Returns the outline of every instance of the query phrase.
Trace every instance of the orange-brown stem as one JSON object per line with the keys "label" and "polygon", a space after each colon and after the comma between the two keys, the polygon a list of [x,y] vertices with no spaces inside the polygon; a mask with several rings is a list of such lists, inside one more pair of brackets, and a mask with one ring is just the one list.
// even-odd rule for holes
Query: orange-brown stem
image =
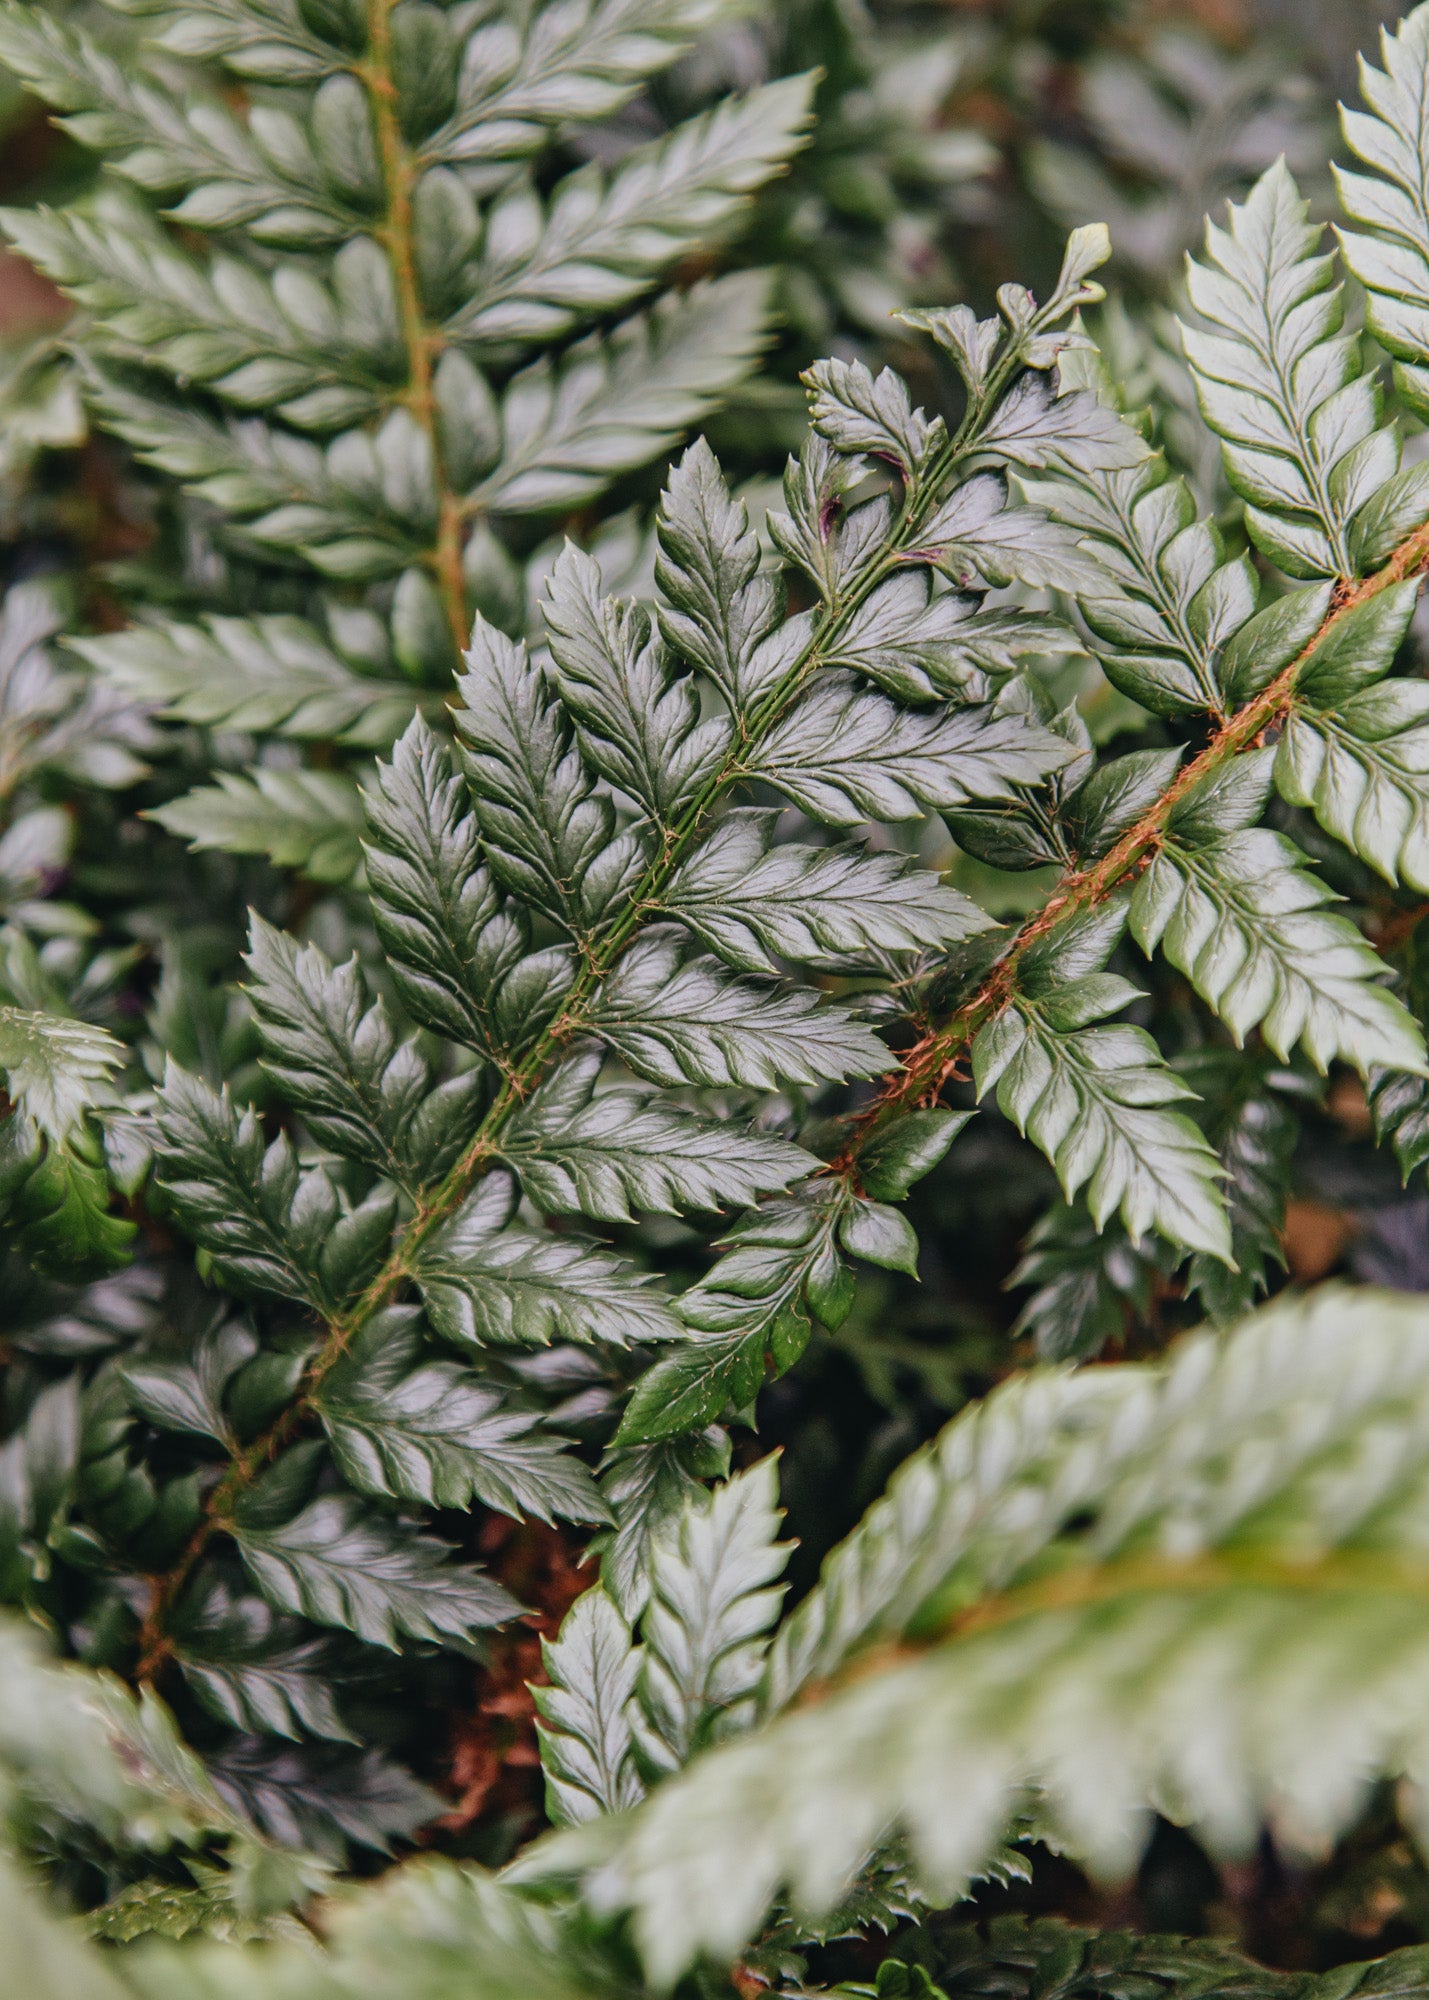
{"label": "orange-brown stem", "polygon": [[428,323],[423,304],[416,260],[413,197],[417,169],[402,136],[392,75],[392,0],[368,0],[368,58],[358,71],[368,90],[387,196],[387,212],[380,234],[391,261],[408,363],[407,406],[429,441],[439,494],[437,536],[428,558],[457,651],[466,647],[470,635],[462,567],[462,509],[460,496],[450,489],[444,477],[440,424],[434,385],[434,358],[442,346],[440,333]]}
{"label": "orange-brown stem", "polygon": [[1422,574],[1429,562],[1428,524],[1406,538],[1382,568],[1366,579],[1339,583],[1324,621],[1302,651],[1255,697],[1221,726],[1205,749],[1185,766],[1164,794],[1093,867],[1068,871],[1045,906],[1024,926],[978,992],[943,1023],[928,1031],[884,1082],[872,1105],[859,1117],[838,1166],[854,1173],[859,1152],[875,1130],[905,1110],[934,1102],[980,1029],[996,1016],[1015,989],[1018,966],[1032,943],[1071,915],[1102,903],[1144,866],[1158,848],[1175,808],[1204,780],[1286,718],[1302,668],[1334,628],[1354,609],[1396,584]]}

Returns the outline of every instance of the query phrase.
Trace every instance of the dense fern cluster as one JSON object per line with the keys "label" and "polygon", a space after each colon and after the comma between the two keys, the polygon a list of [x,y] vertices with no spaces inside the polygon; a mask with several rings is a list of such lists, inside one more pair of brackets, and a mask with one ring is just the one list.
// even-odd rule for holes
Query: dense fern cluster
{"label": "dense fern cluster", "polygon": [[[1153,1808],[1223,1854],[1330,1843],[1388,1778],[1413,1829],[1426,1752],[1423,1507],[1429,1320],[1413,1301],[1342,1289],[1272,1302],[1299,1107],[1348,1082],[1410,1172],[1429,1153],[1424,996],[1412,945],[1429,879],[1429,720],[1410,633],[1428,561],[1429,9],[1403,24],[1346,120],[1342,245],[1366,327],[1283,161],[1213,224],[1187,276],[1183,352],[1226,487],[1208,519],[1119,368],[1136,328],[1101,306],[1106,229],[1075,229],[1053,286],[902,312],[910,381],[847,350],[805,370],[809,425],[777,496],[739,489],[704,438],[681,445],[651,509],[644,478],[758,363],[774,279],[731,242],[752,198],[806,142],[810,81],[776,78],[595,163],[597,127],[724,16],[715,0],[565,0],[542,8],[300,0],[141,1],[133,61],[64,15],[5,0],[0,52],[110,170],[69,208],[10,211],[14,241],[79,302],[72,349],[93,414],[166,496],[156,552],[108,577],[135,605],[19,586],[0,628],[0,1044],[7,1365],[0,1475],[0,1587],[71,1663],[4,1628],[2,1899],[30,1992],[117,1995],[547,1993],[836,1989],[851,1995],[1286,1989],[1224,1948],[957,1920],[975,1885],[1025,1880],[1049,1845],[1111,1878],[1134,1869]],[[779,1464],[756,1428],[849,1327],[894,1348],[868,1307],[963,1245],[937,1231],[936,1192],[1018,1133],[1056,1188],[1023,1249],[1031,1360],[912,1455],[786,1617]],[[519,1620],[544,1617],[535,1731],[551,1828],[497,1876],[435,1856],[364,1889],[337,1880],[358,1851],[469,1833],[431,1740],[485,1683],[490,1714],[519,1718]],[[503,1521],[589,1565],[559,1606],[532,1602]],[[1143,1361],[1074,1369],[1134,1321],[1150,1344],[1198,1312],[1219,1324]],[[1337,1972],[1335,1993],[1422,1988],[1422,1952]],[[20,1879],[22,1854],[80,1911],[101,1952]],[[502,1864],[532,1830],[518,1805],[471,1848]],[[253,904],[236,984],[225,907]]]}

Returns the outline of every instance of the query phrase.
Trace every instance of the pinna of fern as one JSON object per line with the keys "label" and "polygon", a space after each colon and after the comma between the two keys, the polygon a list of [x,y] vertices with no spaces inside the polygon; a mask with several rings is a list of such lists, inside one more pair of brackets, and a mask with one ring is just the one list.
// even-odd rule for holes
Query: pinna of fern
{"label": "pinna of fern", "polygon": [[63,593],[48,580],[14,585],[0,610],[0,1070],[8,1100],[0,1134],[6,1296],[18,1306],[23,1292],[22,1270],[74,1278],[98,1274],[124,1262],[134,1225],[109,1212],[112,1191],[100,1115],[122,1112],[113,1080],[124,1053],[105,1026],[133,951],[101,942],[97,920],[64,889],[75,846],[77,788],[124,789],[145,771],[139,753],[152,746],[152,729],[141,712],[55,653],[53,642],[64,621]]}
{"label": "pinna of fern", "polygon": [[[560,1885],[610,1920],[630,1911],[647,1973],[663,1991],[697,1961],[742,1964],[777,1985],[788,1976],[763,1944],[818,1944],[889,1877],[889,1851],[905,1853],[897,1899],[955,1904],[1027,1827],[1114,1881],[1136,1865],[1151,1806],[1194,1827],[1215,1853],[1244,1855],[1268,1822],[1289,1853],[1314,1849],[1351,1822],[1375,1776],[1408,1774],[1418,1796],[1424,1745],[1422,1504],[1423,1306],[1409,1298],[1328,1288],[1312,1301],[1280,1300],[1227,1335],[1190,1335],[1161,1363],[1078,1371],[1043,1368],[1011,1379],[908,1462],[774,1635],[779,1548],[769,1460],[727,1484],[656,1545],[639,1647],[600,1590],[577,1602],[549,1655],[544,1754],[559,1833],[527,1851],[507,1878],[551,1892]],[[671,1682],[698,1717],[691,1751],[668,1758]]]}

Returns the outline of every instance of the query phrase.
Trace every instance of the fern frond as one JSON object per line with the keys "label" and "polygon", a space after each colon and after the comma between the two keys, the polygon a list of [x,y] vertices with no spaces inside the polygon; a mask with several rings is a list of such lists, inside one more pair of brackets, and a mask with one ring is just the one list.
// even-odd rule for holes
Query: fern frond
{"label": "fern frond", "polygon": [[269,615],[258,619],[215,618],[200,626],[173,625],[70,640],[71,648],[134,701],[160,705],[172,720],[371,748],[384,748],[400,735],[423,700],[420,690],[390,672],[396,660],[387,658],[388,675],[369,671],[366,659],[346,655],[304,620]]}
{"label": "fern frond", "polygon": [[[622,154],[580,127],[658,70],[712,10],[625,0],[503,16],[221,0],[186,11],[150,76],[13,14],[10,31],[117,156],[215,240],[110,198],[14,225],[89,311],[77,337],[96,414],[185,500],[194,558],[143,625],[82,642],[88,666],[178,722],[186,795],[165,784],[149,818],[197,846],[301,868],[327,895],[260,871],[243,1000],[167,974],[151,1039],[183,1037],[186,1062],[122,1113],[154,1216],[243,1307],[144,1325],[71,1403],[21,1400],[0,1576],[48,1615],[73,1598],[104,1646],[178,1695],[243,1810],[304,1842],[390,1844],[439,1808],[409,1772],[351,1734],[441,1652],[518,1663],[522,1541],[478,1529],[501,1574],[476,1568],[435,1515],[476,1509],[597,1528],[601,1586],[549,1650],[542,1710],[550,1791],[601,1991],[612,1918],[630,1909],[658,1977],[770,1931],[770,1950],[911,1904],[902,1840],[935,1894],[998,1871],[1038,1789],[1051,1827],[1096,1860],[1126,1861],[1136,1809],[1180,1784],[1217,1839],[1300,1779],[1274,1728],[1324,1720],[1276,1676],[1271,1620],[1293,1615],[1310,1661],[1361,1597],[1377,1672],[1413,1593],[1360,1572],[1352,1525],[1316,1513],[1325,1465],[1234,1511],[1239,1486],[1337,1424],[1337,1472],[1418,1409],[1403,1379],[1371,1412],[1304,1361],[1221,1363],[1205,1341],[1162,1370],[1033,1373],[921,1460],[770,1647],[779,1569],[771,1462],[728,1479],[729,1432],[822,1329],[886,1381],[900,1365],[864,1266],[889,1297],[947,1253],[945,1182],[926,1250],[899,1206],[978,1114],[943,1097],[967,1078],[1049,1157],[1073,1208],[1029,1246],[1038,1339],[1084,1353],[1153,1289],[1170,1323],[1195,1291],[1224,1314],[1266,1281],[1286,1193],[1286,1127],[1251,1112],[1284,1086],[1227,1039],[1406,1076],[1426,1070],[1421,1030],[1289,835],[1263,826],[1271,781],[1389,879],[1419,880],[1418,709],[1393,669],[1429,547],[1296,195],[1273,173],[1215,244],[1198,363],[1261,540],[1302,589],[1237,556],[1104,394],[1075,313],[1098,300],[1104,231],[1078,231],[1047,300],[1005,286],[988,321],[961,307],[911,315],[961,386],[948,413],[849,354],[809,372],[810,428],[762,540],[703,442],[674,468],[657,514],[558,552],[546,526],[651,462],[746,373],[767,338],[771,273],[688,274],[801,141],[805,86],[775,83]],[[16,885],[62,850],[55,761],[19,806]],[[1105,756],[1107,695],[1077,707],[1084,643],[1141,709],[1136,748]],[[1126,1712],[1146,1719],[1112,1764],[1105,1821],[1071,1774]],[[1128,934],[1188,976],[1150,1007],[1110,959]],[[1264,1753],[1197,1764],[1211,1696]],[[229,60],[256,85],[212,109],[181,65]],[[1189,1667],[1210,1602],[1224,1619],[1218,1679]],[[1392,1772],[1414,1765],[1379,1682],[1379,1759]],[[558,141],[618,163],[563,174]],[[79,1408],[50,1485],[41,1446]],[[154,97],[152,160],[126,139]],[[1028,591],[1074,599],[1076,629]],[[1019,1143],[984,1112],[988,1150]]]}
{"label": "fern frond", "polygon": [[[671,1979],[702,1949],[731,1956],[748,1940],[782,1885],[811,1913],[829,1907],[865,1853],[895,1825],[907,1830],[929,1891],[955,1896],[1029,1792],[1072,1848],[1108,1871],[1133,1862],[1150,1799],[1166,1800],[1227,1849],[1250,1841],[1267,1813],[1286,1839],[1321,1840],[1346,1823],[1372,1771],[1418,1770],[1425,1749],[1414,1687],[1427,1645],[1417,1500],[1427,1347],[1422,1309],[1393,1295],[1331,1293],[1266,1309],[1222,1344],[1205,1335],[1181,1345],[1164,1366],[1028,1379],[956,1422],[834,1557],[776,1655],[769,1687],[778,1704],[820,1667],[836,1676],[818,1701],[714,1750],[662,1786],[632,1817],[556,1842],[549,1867],[581,1866],[598,1908],[630,1908],[653,1977]],[[872,1639],[894,1642],[861,1672],[837,1676]],[[982,1465],[981,1488],[951,1473]]]}
{"label": "fern frond", "polygon": [[645,1791],[633,1761],[634,1742],[628,1713],[641,1661],[624,1620],[604,1591],[597,1587],[580,1596],[563,1622],[556,1642],[543,1641],[543,1662],[550,1685],[532,1689],[544,1725],[539,1733],[549,1815],[555,1825],[578,1824],[636,1803]]}
{"label": "fern frond", "polygon": [[[1168,837],[1136,885],[1128,914],[1132,933],[1148,953],[1160,945],[1229,1027],[1238,1046],[1256,1025],[1282,1059],[1299,1043],[1322,1073],[1336,1057],[1355,1063],[1362,1075],[1375,1065],[1413,1071],[1422,1063],[1418,1032],[1403,1005],[1378,982],[1384,965],[1352,923],[1325,910],[1331,893],[1309,874],[1303,854],[1287,836],[1248,825],[1260,815],[1269,786],[1268,753],[1251,753],[1239,761],[1235,787],[1223,783],[1210,801],[1191,792],[1168,820]],[[1181,825],[1193,828],[1189,844],[1176,837]]]}
{"label": "fern frond", "polygon": [[641,1617],[641,1663],[632,1725],[637,1757],[657,1777],[682,1768],[704,1744],[747,1727],[768,1644],[763,1635],[776,1618],[782,1589],[771,1587],[783,1568],[789,1549],[777,1544],[777,1460],[770,1458],[718,1488],[704,1507],[687,1506],[651,1552],[649,1601]]}

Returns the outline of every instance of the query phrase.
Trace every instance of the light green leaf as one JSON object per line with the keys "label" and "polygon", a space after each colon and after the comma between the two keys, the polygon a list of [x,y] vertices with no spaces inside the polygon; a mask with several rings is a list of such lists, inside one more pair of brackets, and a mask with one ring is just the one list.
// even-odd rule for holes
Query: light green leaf
{"label": "light green leaf", "polygon": [[440,1642],[443,1638],[469,1643],[478,1631],[519,1615],[521,1607],[502,1587],[476,1569],[448,1563],[448,1545],[413,1532],[350,1493],[323,1494],[281,1525],[257,1519],[256,1488],[234,1521],[232,1532],[253,1579],[278,1608],[350,1631],[371,1644],[398,1650],[400,1635]]}
{"label": "light green leaf", "polygon": [[351,780],[333,771],[258,769],[248,778],[220,770],[215,785],[201,787],[149,814],[168,831],[189,841],[196,850],[216,849],[232,853],[264,855],[278,867],[293,867],[320,882],[350,882],[361,866],[362,807],[360,794]]}
{"label": "light green leaf", "polygon": [[772,729],[746,762],[748,773],[775,786],[810,816],[833,825],[850,826],[869,818],[899,821],[921,817],[926,808],[954,808],[976,800],[1007,800],[1019,786],[1036,786],[1071,758],[1069,744],[1019,710],[991,708],[912,710],[859,685],[850,674],[824,674]]}
{"label": "light green leaf", "polygon": [[126,1060],[123,1048],[105,1030],[77,1020],[0,1005],[0,1074],[4,1075],[7,1093],[21,1116],[32,1120],[56,1145],[62,1145],[81,1130],[90,1111],[111,1096],[110,1076]]}
{"label": "light green leaf", "polygon": [[[1420,1584],[1422,1442],[1429,1427],[1429,1315],[1404,1294],[1328,1292],[1268,1307],[1226,1339],[1201,1334],[1150,1366],[1038,1374],[1012,1381],[911,1462],[841,1550],[793,1623],[804,1632],[804,1702],[673,1775],[626,1819],[569,1831],[523,1858],[522,1879],[577,1874],[602,1912],[629,1912],[649,1976],[670,1983],[703,1952],[726,1962],[762,1929],[777,1896],[814,1915],[834,1905],[871,1850],[894,1829],[907,1833],[917,1882],[940,1902],[963,1895],[1031,1793],[1057,1841],[1107,1875],[1134,1869],[1154,1807],[1169,1800],[1215,1854],[1245,1852],[1268,1822],[1283,1841],[1328,1843],[1359,1814],[1371,1778],[1418,1769],[1426,1750],[1423,1715],[1410,1694],[1429,1661],[1429,1618]],[[810,1700],[810,1661],[826,1682]]]}
{"label": "light green leaf", "polygon": [[979,1033],[972,1052],[979,1097],[996,1085],[999,1107],[1052,1161],[1068,1200],[1085,1185],[1089,1209],[1098,1225],[1118,1210],[1133,1239],[1153,1228],[1177,1244],[1230,1260],[1230,1229],[1216,1184],[1221,1170],[1215,1156],[1188,1117],[1165,1107],[1192,1094],[1165,1065],[1152,1038],[1138,1027],[1085,1025],[1125,1005],[1135,995],[1125,982],[1100,973],[1058,984],[1042,1002],[1015,998]]}
{"label": "light green leaf", "polygon": [[650,1560],[650,1598],[641,1622],[642,1652],[632,1724],[637,1754],[651,1772],[663,1777],[685,1765],[706,1744],[748,1727],[768,1645],[766,1634],[777,1617],[783,1588],[775,1587],[790,1550],[778,1541],[778,1456],[770,1456],[706,1495],[694,1496],[653,1545]]}
{"label": "light green leaf", "polygon": [[803,144],[809,109],[810,78],[793,76],[727,99],[650,144],[631,148],[608,179],[592,163],[559,180],[546,207],[517,219],[516,209],[533,210],[529,188],[518,183],[505,202],[494,204],[487,226],[488,252],[466,282],[466,295],[444,324],[447,338],[464,345],[500,347],[513,342],[549,341],[628,305],[684,256],[709,246],[745,206],[748,197]]}
{"label": "light green leaf", "polygon": [[239,730],[272,731],[295,738],[338,741],[368,747],[385,746],[404,729],[421,699],[417,688],[357,671],[313,626],[295,617],[215,618],[202,625],[144,626],[95,638],[74,639],[70,644],[109,682],[137,701],[163,704],[165,715],[175,720]]}
{"label": "light green leaf", "polygon": [[649,462],[696,423],[751,369],[765,339],[770,281],[763,273],[739,272],[699,284],[618,327],[610,336],[592,335],[566,352],[557,365],[543,359],[512,378],[501,408],[506,447],[500,465],[473,490],[473,503],[501,514],[550,512],[582,504],[604,490],[618,474]]}
{"label": "light green leaf", "polygon": [[640,1667],[640,1654],[633,1646],[629,1627],[603,1589],[596,1587],[578,1598],[562,1622],[556,1641],[542,1641],[542,1658],[550,1685],[531,1688],[543,1725],[538,1726],[548,1814],[554,1825],[573,1825],[632,1806],[645,1794],[635,1763],[629,1712]]}
{"label": "light green leaf", "polygon": [[339,1363],[323,1379],[313,1399],[343,1477],[361,1493],[436,1507],[469,1508],[475,1500],[516,1518],[606,1520],[610,1516],[586,1467],[566,1449],[566,1441],[538,1433],[538,1415],[460,1364],[424,1359],[409,1309],[391,1308],[372,1317]]}
{"label": "light green leaf", "polygon": [[933,950],[986,929],[990,920],[962,894],[900,857],[866,852],[850,846],[818,849],[796,843],[776,844],[776,813],[745,807],[731,811],[674,874],[662,900],[664,909],[691,929],[729,963],[745,971],[778,973],[778,958],[816,964],[875,952]]}
{"label": "light green leaf", "polygon": [[675,934],[662,928],[637,939],[602,985],[586,1016],[589,1028],[640,1075],[661,1084],[752,1085],[768,1088],[784,1082],[809,1084],[832,1078],[874,1075],[887,1066],[887,1052],[876,1036],[837,1005],[821,1005],[810,991],[757,984],[729,973],[714,958],[689,952]]}
{"label": "light green leaf", "polygon": [[1197,846],[1167,842],[1137,882],[1130,909],[1130,930],[1148,954],[1160,945],[1226,1023],[1238,1045],[1258,1025],[1271,1048],[1286,1059],[1298,1042],[1321,1073],[1337,1058],[1350,1062],[1364,1075],[1375,1066],[1424,1072],[1426,1064],[1423,1036],[1402,1002],[1379,983],[1384,964],[1350,921],[1326,909],[1334,894],[1310,874],[1305,856],[1286,835],[1254,828]]}
{"label": "light green leaf", "polygon": [[1183,335],[1205,421],[1222,437],[1227,475],[1248,502],[1247,529],[1272,560],[1294,577],[1355,574],[1349,531],[1357,512],[1399,468],[1399,442],[1393,430],[1379,428],[1380,400],[1374,379],[1364,374],[1357,339],[1343,335],[1343,303],[1330,258],[1317,253],[1321,235],[1282,160],[1267,170],[1242,205],[1231,204],[1227,230],[1207,224],[1206,262],[1188,265],[1190,301],[1211,330],[1187,325]]}

